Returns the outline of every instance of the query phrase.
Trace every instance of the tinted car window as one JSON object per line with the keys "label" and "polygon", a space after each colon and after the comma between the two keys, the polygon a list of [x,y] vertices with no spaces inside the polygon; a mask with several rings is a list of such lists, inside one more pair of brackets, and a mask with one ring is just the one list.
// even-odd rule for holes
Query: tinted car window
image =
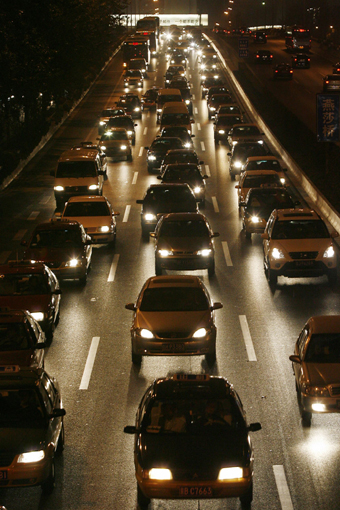
{"label": "tinted car window", "polygon": [[97,177],[97,171],[95,163],[91,161],[69,161],[67,162],[60,162],[57,167],[56,176],[58,178],[66,178],[89,177]]}
{"label": "tinted car window", "polygon": [[87,216],[106,216],[110,215],[109,208],[105,202],[70,202],[66,207],[64,214],[64,216],[68,217]]}
{"label": "tinted car window", "polygon": [[37,428],[44,427],[45,423],[44,414],[39,401],[38,396],[35,390],[26,389],[18,390],[9,390],[0,390],[0,427]]}
{"label": "tinted car window", "polygon": [[34,236],[31,242],[30,247],[35,247],[39,248],[46,247],[55,247],[53,248],[65,247],[65,243],[69,246],[78,246],[82,243],[81,231],[74,229],[69,229],[61,230],[42,230],[37,232]]}
{"label": "tinted car window", "polygon": [[42,295],[48,293],[50,290],[48,284],[47,277],[42,274],[7,274],[1,275],[0,282],[0,295],[4,296],[7,295]]}
{"label": "tinted car window", "polygon": [[339,333],[335,333],[331,334],[316,334],[312,335],[307,348],[305,357],[305,361],[319,363],[340,363],[340,337]]}
{"label": "tinted car window", "polygon": [[29,335],[23,323],[0,323],[0,351],[26,350],[30,347]]}
{"label": "tinted car window", "polygon": [[165,288],[153,289],[146,289],[143,295],[142,302],[140,308],[141,311],[167,311],[171,312],[178,311],[203,311],[208,309],[209,303],[205,294],[200,288],[170,287],[163,287]]}
{"label": "tinted car window", "polygon": [[205,222],[203,221],[167,221],[162,224],[159,234],[160,237],[203,237],[209,235],[209,231]]}
{"label": "tinted car window", "polygon": [[277,221],[274,226],[272,236],[273,239],[302,239],[325,238],[330,238],[329,233],[326,226],[323,221],[319,220],[293,220],[289,221]]}

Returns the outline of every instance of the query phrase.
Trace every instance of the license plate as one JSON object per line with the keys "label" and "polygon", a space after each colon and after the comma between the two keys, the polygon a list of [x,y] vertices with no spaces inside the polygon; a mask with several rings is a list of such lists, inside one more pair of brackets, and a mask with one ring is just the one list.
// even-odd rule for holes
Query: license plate
{"label": "license plate", "polygon": [[175,343],[169,343],[163,344],[162,349],[165,352],[184,352],[185,348],[185,345],[182,343],[177,343],[173,342]]}
{"label": "license plate", "polygon": [[210,486],[184,486],[179,488],[179,496],[182,497],[190,497],[194,498],[207,497],[207,498],[212,497],[213,494],[212,489]]}
{"label": "license plate", "polygon": [[1,471],[0,469],[0,480],[6,480],[7,478],[7,471]]}
{"label": "license plate", "polygon": [[296,265],[299,267],[308,267],[313,266],[314,262],[313,260],[304,260],[300,261],[296,261]]}

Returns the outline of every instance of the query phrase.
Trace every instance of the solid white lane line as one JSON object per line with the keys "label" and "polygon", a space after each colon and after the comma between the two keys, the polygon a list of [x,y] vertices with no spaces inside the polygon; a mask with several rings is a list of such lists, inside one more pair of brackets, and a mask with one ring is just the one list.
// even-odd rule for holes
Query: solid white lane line
{"label": "solid white lane line", "polygon": [[245,315],[239,315],[239,319],[242,331],[245,344],[248,356],[248,360],[251,361],[257,361],[257,360],[253,344],[251,337],[249,328],[247,320]]}
{"label": "solid white lane line", "polygon": [[114,281],[118,263],[119,259],[119,254],[115,254],[111,266],[110,271],[107,282],[111,282]]}
{"label": "solid white lane line", "polygon": [[213,196],[212,199],[213,207],[215,212],[218,213],[219,211],[218,203],[216,197]]}
{"label": "solid white lane line", "polygon": [[89,385],[90,380],[95,359],[97,350],[99,343],[100,337],[93,337],[85,366],[82,378],[79,389],[82,390],[87,390]]}
{"label": "solid white lane line", "polygon": [[134,172],[134,176],[132,181],[132,185],[136,184],[138,176],[138,172]]}
{"label": "solid white lane line", "polygon": [[198,114],[198,110],[196,106],[194,109],[194,113],[197,114]]}
{"label": "solid white lane line", "polygon": [[139,152],[138,157],[141,157],[143,153],[144,147],[140,147],[140,148]]}
{"label": "solid white lane line", "polygon": [[14,242],[16,240],[21,240],[23,238],[27,231],[27,229],[21,229],[23,230],[19,230],[15,236],[13,238]]}
{"label": "solid white lane line", "polygon": [[228,243],[225,241],[223,241],[222,244],[223,251],[227,266],[233,266],[233,265],[230,254],[228,246]]}
{"label": "solid white lane line", "polygon": [[197,129],[197,130],[201,130],[201,124],[200,123],[196,123]]}
{"label": "solid white lane line", "polygon": [[131,205],[127,205],[125,209],[125,210],[122,222],[127,222],[128,220],[129,214],[131,209]]}
{"label": "solid white lane line", "polygon": [[209,176],[210,177],[211,175],[209,165],[206,164],[205,167],[205,174]]}
{"label": "solid white lane line", "polygon": [[35,220],[40,213],[40,211],[31,211],[33,212],[29,215],[28,220]]}
{"label": "solid white lane line", "polygon": [[205,151],[205,145],[203,141],[200,142],[202,151]]}
{"label": "solid white lane line", "polygon": [[286,478],[283,466],[281,465],[273,465],[273,469],[276,483],[278,491],[282,510],[294,510]]}
{"label": "solid white lane line", "polygon": [[143,135],[146,135],[148,130],[148,129],[146,126],[143,131]]}
{"label": "solid white lane line", "polygon": [[7,261],[12,252],[10,251],[4,251],[0,253],[0,264],[5,264]]}

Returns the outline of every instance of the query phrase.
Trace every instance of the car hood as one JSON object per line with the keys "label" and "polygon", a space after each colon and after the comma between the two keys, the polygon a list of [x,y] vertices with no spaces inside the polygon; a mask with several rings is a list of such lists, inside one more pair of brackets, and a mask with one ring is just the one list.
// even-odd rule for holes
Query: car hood
{"label": "car hood", "polygon": [[61,262],[67,260],[71,258],[77,258],[83,254],[83,250],[77,247],[65,245],[57,248],[47,247],[39,249],[29,249],[25,252],[25,256],[27,259],[41,261],[47,264],[50,262],[60,261]]}
{"label": "car hood", "polygon": [[143,312],[139,310],[136,314],[135,326],[138,328],[145,328],[158,333],[173,331],[186,331],[188,336],[200,327],[206,326],[210,317],[210,311],[204,310],[206,311],[182,312]]}
{"label": "car hood", "polygon": [[304,375],[305,381],[310,383],[312,385],[322,386],[332,384],[340,384],[340,376],[339,363],[318,363],[306,362],[302,364],[302,370]]}
{"label": "car hood", "polygon": [[110,225],[111,223],[111,216],[99,216],[91,217],[87,216],[83,217],[79,216],[75,217],[68,217],[67,215],[67,219],[71,221],[77,221],[83,225],[85,229],[92,227],[97,227]]}
{"label": "car hood", "polygon": [[157,249],[166,249],[170,250],[170,249],[178,251],[198,251],[196,250],[206,249],[211,247],[209,240],[207,238],[195,237],[189,237],[191,238],[183,237],[172,237],[167,239],[165,238],[159,238],[157,244]]}
{"label": "car hood", "polygon": [[43,428],[31,428],[13,427],[5,428],[6,427],[0,429],[0,452],[16,452],[17,454],[33,450],[37,450],[45,448],[46,434],[46,430]]}
{"label": "car hood", "polygon": [[6,307],[17,310],[19,309],[23,310],[27,310],[32,313],[35,312],[47,312],[48,308],[51,301],[51,294],[45,294],[41,295],[22,295],[8,296],[0,296],[0,307]]}
{"label": "car hood", "polygon": [[331,238],[326,238],[320,239],[295,239],[275,240],[275,244],[277,247],[281,247],[284,251],[288,252],[315,251],[321,252],[326,249],[331,243]]}
{"label": "car hood", "polygon": [[140,463],[144,470],[159,466],[177,470],[184,469],[197,471],[201,471],[203,465],[205,474],[213,472],[217,478],[219,468],[227,466],[240,466],[244,465],[246,448],[246,436],[233,433],[202,435],[176,434],[158,434],[146,433],[141,435],[141,444],[138,450],[140,457]]}

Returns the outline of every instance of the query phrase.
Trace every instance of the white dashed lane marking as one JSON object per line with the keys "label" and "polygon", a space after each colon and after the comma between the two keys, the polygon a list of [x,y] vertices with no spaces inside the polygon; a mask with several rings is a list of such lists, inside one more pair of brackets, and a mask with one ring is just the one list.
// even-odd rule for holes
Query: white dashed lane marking
{"label": "white dashed lane marking", "polygon": [[218,213],[219,211],[218,203],[216,197],[214,196],[212,197],[212,201],[213,207],[215,212]]}
{"label": "white dashed lane marking", "polygon": [[114,281],[117,268],[119,259],[119,254],[115,254],[111,266],[107,282],[112,282]]}
{"label": "white dashed lane marking", "polygon": [[133,180],[132,181],[132,185],[136,184],[138,176],[138,172],[134,172]]}
{"label": "white dashed lane marking", "polygon": [[228,244],[226,241],[223,241],[222,244],[223,251],[227,266],[233,266],[233,265],[230,254]]}
{"label": "white dashed lane marking", "polygon": [[276,483],[278,491],[282,510],[294,510],[285,474],[284,469],[282,465],[273,465],[273,469]]}
{"label": "white dashed lane marking", "polygon": [[89,352],[85,366],[81,382],[79,389],[82,390],[87,390],[89,385],[90,380],[95,359],[97,350],[98,348],[100,337],[93,337],[92,340]]}
{"label": "white dashed lane marking", "polygon": [[245,344],[248,356],[248,360],[251,361],[257,361],[257,359],[254,348],[246,316],[244,315],[239,315],[239,319],[242,331]]}
{"label": "white dashed lane marking", "polygon": [[131,205],[127,205],[125,209],[125,210],[122,222],[127,222],[128,220],[129,214],[131,209]]}

